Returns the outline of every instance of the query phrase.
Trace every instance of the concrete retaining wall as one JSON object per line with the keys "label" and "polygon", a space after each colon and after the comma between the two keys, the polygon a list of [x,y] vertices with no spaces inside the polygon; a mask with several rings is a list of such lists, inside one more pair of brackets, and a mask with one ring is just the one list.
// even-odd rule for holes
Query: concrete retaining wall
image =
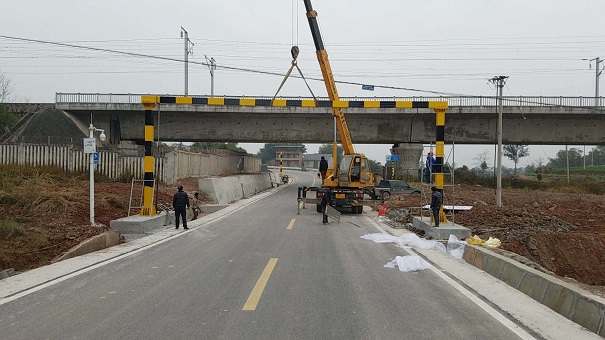
{"label": "concrete retaining wall", "polygon": [[178,150],[166,154],[164,167],[165,175],[165,180],[167,184],[174,184],[180,178],[193,177],[214,176],[244,173],[260,173],[261,158],[254,156],[243,156],[231,154],[210,154],[187,152]]}
{"label": "concrete retaining wall", "polygon": [[248,197],[270,188],[279,181],[276,174],[271,172],[265,173],[246,175],[241,175],[230,177],[223,177],[203,178],[199,180],[199,188],[212,200],[219,204],[228,204],[237,200]]}
{"label": "concrete retaining wall", "polygon": [[577,288],[557,278],[539,271],[482,247],[466,245],[464,256],[465,261],[501,280],[576,323],[605,338],[605,299]]}

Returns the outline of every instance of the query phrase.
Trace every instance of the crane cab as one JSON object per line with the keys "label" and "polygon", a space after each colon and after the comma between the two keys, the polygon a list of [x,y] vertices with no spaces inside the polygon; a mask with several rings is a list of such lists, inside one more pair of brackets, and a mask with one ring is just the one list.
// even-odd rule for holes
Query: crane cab
{"label": "crane cab", "polygon": [[360,188],[372,185],[374,182],[369,160],[364,155],[358,154],[351,155],[344,155],[338,167],[338,185],[344,187],[351,187]]}

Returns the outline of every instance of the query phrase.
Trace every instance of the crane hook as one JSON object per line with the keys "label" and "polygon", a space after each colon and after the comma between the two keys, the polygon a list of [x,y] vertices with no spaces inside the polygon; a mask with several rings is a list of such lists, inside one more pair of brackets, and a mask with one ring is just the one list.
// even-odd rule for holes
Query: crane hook
{"label": "crane hook", "polygon": [[291,50],[291,54],[294,62],[297,58],[299,53],[299,47],[297,46],[292,46]]}

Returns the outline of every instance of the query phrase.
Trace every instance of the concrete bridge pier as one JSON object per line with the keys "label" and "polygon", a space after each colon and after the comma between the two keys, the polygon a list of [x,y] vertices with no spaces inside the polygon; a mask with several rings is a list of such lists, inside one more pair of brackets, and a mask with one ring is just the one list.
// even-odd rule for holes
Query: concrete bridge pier
{"label": "concrete bridge pier", "polygon": [[417,143],[396,143],[390,151],[392,155],[396,155],[400,156],[400,161],[394,162],[395,168],[395,178],[403,177],[416,179],[418,175],[419,161],[422,155],[423,148],[423,144]]}

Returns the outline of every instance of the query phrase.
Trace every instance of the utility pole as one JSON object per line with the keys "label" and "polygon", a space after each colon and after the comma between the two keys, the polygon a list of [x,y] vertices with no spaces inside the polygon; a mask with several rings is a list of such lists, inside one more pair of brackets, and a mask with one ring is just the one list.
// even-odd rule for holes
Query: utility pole
{"label": "utility pole", "polygon": [[[581,59],[584,60],[588,60],[589,62],[595,61],[595,73],[596,77],[595,90],[595,107],[599,107],[600,102],[599,93],[599,78],[601,74],[603,71],[603,69],[600,64],[605,60],[601,60],[599,56],[595,58],[591,59]],[[591,67],[592,64],[590,62],[589,67]]]}
{"label": "utility pole", "polygon": [[568,146],[567,144],[565,149],[566,153],[566,167],[567,183],[570,183],[570,177],[569,160]]}
{"label": "utility pole", "polygon": [[501,197],[502,187],[502,117],[503,105],[502,101],[503,93],[503,88],[508,77],[509,76],[497,76],[489,80],[493,83],[496,84],[497,88],[498,115],[497,132],[497,174],[496,197],[496,203],[498,208],[502,207]]}
{"label": "utility pole", "polygon": [[207,62],[207,66],[208,66],[210,70],[211,80],[211,96],[214,96],[214,70],[216,69],[216,65],[215,61],[213,57],[209,58],[206,55],[204,56]]}
{"label": "utility pole", "polygon": [[[185,78],[184,93],[187,97],[188,93],[188,56],[189,54],[193,54],[192,49],[194,45],[189,39],[188,37],[188,33],[181,25],[181,38],[184,38],[184,50]],[[191,48],[190,50],[189,44],[191,44]]]}

